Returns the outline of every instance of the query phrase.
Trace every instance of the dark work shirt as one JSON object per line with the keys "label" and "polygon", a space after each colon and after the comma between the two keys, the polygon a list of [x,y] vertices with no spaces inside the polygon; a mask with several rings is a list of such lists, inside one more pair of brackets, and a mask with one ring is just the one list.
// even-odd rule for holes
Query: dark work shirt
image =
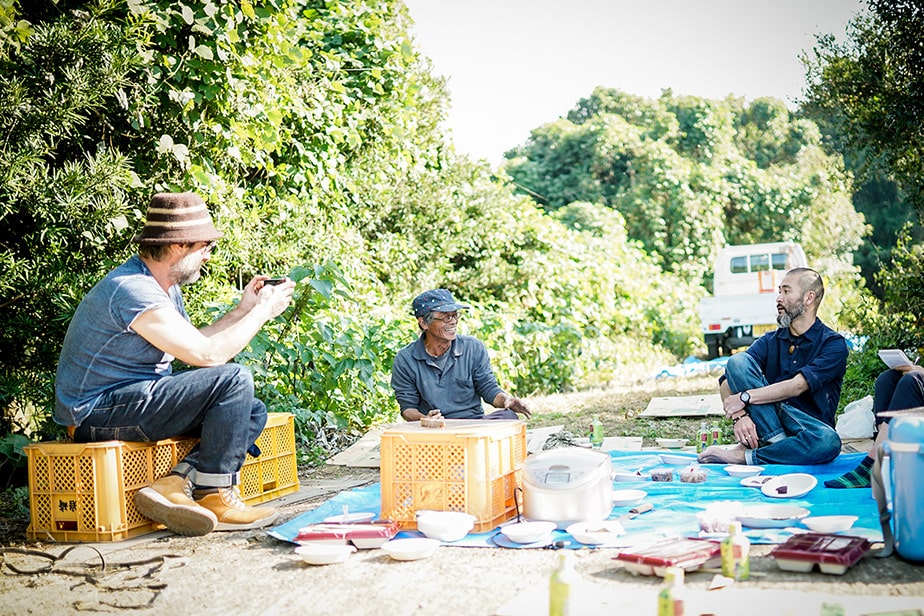
{"label": "dark work shirt", "polygon": [[835,414],[839,401],[842,383],[846,368],[848,349],[845,339],[816,318],[815,323],[801,336],[793,336],[788,328],[780,328],[766,334],[754,342],[745,352],[754,357],[763,370],[768,383],[772,384],[790,379],[801,373],[808,383],[809,389],[799,396],[784,401],[834,427],[835,423]]}

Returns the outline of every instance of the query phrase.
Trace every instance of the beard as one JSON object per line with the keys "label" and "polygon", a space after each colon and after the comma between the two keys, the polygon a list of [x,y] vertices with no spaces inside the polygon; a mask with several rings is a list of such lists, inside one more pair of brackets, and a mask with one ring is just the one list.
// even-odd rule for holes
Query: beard
{"label": "beard", "polygon": [[169,274],[170,279],[176,284],[183,286],[197,281],[200,277],[202,260],[198,252],[192,252],[184,257],[172,266],[170,267]]}
{"label": "beard", "polygon": [[782,311],[777,318],[777,322],[780,327],[786,328],[790,327],[792,321],[802,315],[805,311],[805,307],[801,299],[796,305],[788,308],[784,306]]}

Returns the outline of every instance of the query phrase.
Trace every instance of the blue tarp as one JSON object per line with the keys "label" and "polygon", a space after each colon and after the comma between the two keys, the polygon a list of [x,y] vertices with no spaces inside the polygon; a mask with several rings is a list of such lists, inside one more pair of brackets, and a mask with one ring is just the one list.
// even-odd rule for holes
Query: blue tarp
{"label": "blue tarp", "polygon": [[[808,509],[811,515],[857,515],[858,520],[847,534],[866,538],[872,541],[882,541],[877,508],[870,489],[834,489],[823,487],[824,480],[836,477],[856,466],[865,454],[842,454],[831,464],[807,466],[767,465],[763,475],[780,475],[790,473],[808,473],[817,477],[818,485],[802,498],[773,498],[766,496],[757,488],[741,486],[740,479],[729,477],[723,470],[724,464],[702,464],[707,473],[707,482],[698,484],[683,483],[676,479],[671,482],[655,482],[644,480],[614,483],[614,489],[640,489],[648,492],[644,502],[650,502],[654,509],[631,520],[622,521],[626,531],[625,544],[640,543],[667,537],[698,537],[700,528],[696,514],[705,510],[708,504],[723,501],[739,501],[746,506],[760,504],[781,504],[796,505]],[[284,541],[293,542],[300,528],[341,513],[345,505],[353,512],[367,511],[379,513],[381,505],[380,483],[339,493],[316,508],[270,530],[269,535]],[[615,469],[629,471],[665,467],[656,451],[626,452],[615,451],[611,453]],[[791,531],[784,529],[764,529],[745,528],[746,535],[756,544],[780,544],[791,536]],[[497,546],[494,537],[499,533],[496,529],[486,533],[472,533],[461,540],[447,545],[474,547]],[[610,519],[617,519],[627,513],[632,506],[614,507]],[[560,530],[555,539],[571,540],[570,536]],[[414,531],[404,531],[398,536],[420,536]],[[585,547],[575,541],[570,541],[569,547]]]}

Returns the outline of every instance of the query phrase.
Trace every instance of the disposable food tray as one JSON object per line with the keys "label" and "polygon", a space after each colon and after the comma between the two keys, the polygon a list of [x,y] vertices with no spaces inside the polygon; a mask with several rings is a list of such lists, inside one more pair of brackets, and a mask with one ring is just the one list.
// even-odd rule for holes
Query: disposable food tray
{"label": "disposable food tray", "polygon": [[862,558],[872,545],[866,538],[833,534],[808,533],[794,536],[772,550],[770,554],[776,561],[780,569],[801,572],[811,572],[817,563],[822,573],[841,575]]}
{"label": "disposable food tray", "polygon": [[359,549],[366,549],[377,548],[396,535],[399,531],[398,524],[392,521],[379,521],[371,523],[322,523],[310,525],[299,529],[295,542],[300,544],[313,543],[336,543],[340,544],[351,543]]}
{"label": "disposable food tray", "polygon": [[720,544],[712,541],[688,538],[673,538],[663,540],[638,550],[621,552],[613,558],[620,561],[632,573],[644,575],[656,575],[663,576],[665,571],[669,567],[680,567],[687,571],[694,571],[704,566],[709,567],[718,565],[720,561]]}

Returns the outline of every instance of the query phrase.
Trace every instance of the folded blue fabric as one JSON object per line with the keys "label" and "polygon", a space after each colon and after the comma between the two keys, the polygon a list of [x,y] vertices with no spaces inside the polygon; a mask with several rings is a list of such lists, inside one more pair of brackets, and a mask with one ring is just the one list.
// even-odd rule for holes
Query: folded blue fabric
{"label": "folded blue fabric", "polygon": [[[788,504],[807,508],[812,516],[833,515],[857,515],[858,521],[845,534],[867,538],[871,541],[882,541],[877,506],[869,488],[835,489],[824,487],[823,482],[853,469],[866,454],[841,454],[833,463],[810,466],[767,465],[761,475],[779,475],[793,473],[807,473],[816,476],[819,484],[802,498],[768,498],[757,488],[741,486],[740,479],[731,477],[723,470],[724,464],[700,464],[708,475],[705,483],[655,482],[645,479],[614,484],[615,489],[641,489],[648,493],[644,501],[653,504],[653,510],[622,523],[626,530],[626,540],[639,543],[669,537],[698,537],[700,528],[697,514],[704,511],[709,504],[724,501],[738,501],[746,506],[761,504]],[[339,493],[316,508],[270,530],[269,535],[284,541],[294,542],[300,528],[342,513],[344,505],[352,512],[373,512],[379,515],[381,507],[381,484],[375,484]],[[656,452],[629,452],[613,451],[611,455],[615,469],[626,471],[672,468],[675,472],[683,467],[667,467]],[[497,540],[498,529],[483,533],[472,533],[459,541],[445,544],[466,547],[513,547],[507,542]],[[763,529],[744,528],[746,534],[754,544],[781,544],[793,534],[782,528]],[[570,548],[586,548],[564,532],[556,532],[554,539],[567,542]],[[609,519],[617,519],[626,514],[633,506],[614,507]],[[415,531],[402,531],[398,537],[421,536]]]}

